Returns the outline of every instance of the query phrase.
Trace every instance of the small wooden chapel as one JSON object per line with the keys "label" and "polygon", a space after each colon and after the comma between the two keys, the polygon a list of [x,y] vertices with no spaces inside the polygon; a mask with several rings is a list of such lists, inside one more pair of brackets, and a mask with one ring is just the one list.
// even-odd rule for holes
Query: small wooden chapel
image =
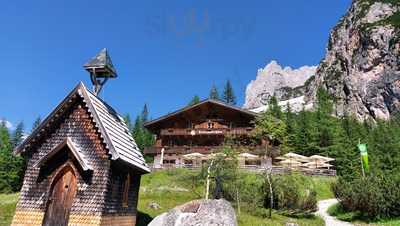
{"label": "small wooden chapel", "polygon": [[103,85],[110,78],[114,78],[118,75],[105,48],[98,55],[83,66],[89,72],[94,86],[93,91],[88,90],[81,81],[33,132],[14,150],[14,154],[19,154],[25,157],[27,164],[25,175],[20,197],[12,223],[13,226],[21,225],[28,226],[42,225],[49,226],[84,225],[136,225],[138,197],[141,175],[150,172],[141,153],[131,135],[122,117],[111,107],[98,96]]}

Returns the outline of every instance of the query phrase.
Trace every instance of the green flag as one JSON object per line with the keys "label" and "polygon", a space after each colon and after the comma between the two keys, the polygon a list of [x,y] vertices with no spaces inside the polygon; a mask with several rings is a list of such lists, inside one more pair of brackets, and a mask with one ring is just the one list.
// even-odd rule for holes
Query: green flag
{"label": "green flag", "polygon": [[367,149],[367,145],[365,144],[358,144],[357,146],[359,150],[361,155],[361,159],[365,172],[369,172],[368,154]]}

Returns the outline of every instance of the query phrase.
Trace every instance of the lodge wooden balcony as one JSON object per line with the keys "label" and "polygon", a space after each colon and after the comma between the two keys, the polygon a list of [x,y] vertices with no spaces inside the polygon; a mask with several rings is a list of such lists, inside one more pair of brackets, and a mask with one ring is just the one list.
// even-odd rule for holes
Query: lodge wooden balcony
{"label": "lodge wooden balcony", "polygon": [[191,129],[183,128],[185,129],[179,128],[162,129],[159,134],[162,136],[186,136],[207,135],[223,135],[221,136],[230,135],[234,136],[241,135],[248,135],[252,132],[254,128],[250,127],[240,127],[236,128],[217,128],[209,129],[205,128]]}
{"label": "lodge wooden balcony", "polygon": [[[166,146],[165,147],[155,146],[151,146],[153,147],[147,147],[144,149],[144,153],[147,154],[161,154],[162,147],[163,148],[164,148],[164,154],[187,154],[197,152],[197,153],[206,154],[210,154],[217,151],[222,149],[224,147],[222,146],[174,146],[170,147]],[[264,151],[266,147],[259,145],[255,146],[238,146],[234,148],[248,150],[249,152],[260,153]]]}

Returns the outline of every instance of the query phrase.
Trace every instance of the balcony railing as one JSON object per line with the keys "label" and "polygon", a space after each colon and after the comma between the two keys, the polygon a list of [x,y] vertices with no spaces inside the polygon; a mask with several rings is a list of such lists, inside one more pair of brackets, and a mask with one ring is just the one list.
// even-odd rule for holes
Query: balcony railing
{"label": "balcony railing", "polygon": [[246,135],[250,134],[253,130],[253,128],[251,127],[241,127],[237,128],[223,128],[203,129],[183,129],[179,128],[163,129],[160,131],[160,135],[163,136],[186,136],[207,135]]}
{"label": "balcony railing", "polygon": [[[164,148],[164,154],[187,154],[196,152],[199,153],[206,154],[210,154],[214,152],[223,148],[223,146],[174,146],[170,147],[166,146]],[[163,147],[158,147],[154,146],[152,147],[147,147],[144,149],[144,153],[147,154],[161,154],[161,151]],[[265,149],[265,147],[261,146],[239,146],[236,148],[240,149],[242,148],[247,150],[250,152],[256,152],[261,151]]]}

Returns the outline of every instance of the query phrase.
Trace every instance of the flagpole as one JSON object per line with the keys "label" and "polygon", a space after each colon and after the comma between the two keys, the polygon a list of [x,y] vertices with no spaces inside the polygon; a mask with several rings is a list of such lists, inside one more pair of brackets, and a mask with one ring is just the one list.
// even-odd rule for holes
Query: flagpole
{"label": "flagpole", "polygon": [[[362,156],[360,153],[360,161],[361,165],[362,173],[363,178],[365,178],[365,174],[363,165]],[[360,137],[358,143],[359,145],[360,143]]]}

